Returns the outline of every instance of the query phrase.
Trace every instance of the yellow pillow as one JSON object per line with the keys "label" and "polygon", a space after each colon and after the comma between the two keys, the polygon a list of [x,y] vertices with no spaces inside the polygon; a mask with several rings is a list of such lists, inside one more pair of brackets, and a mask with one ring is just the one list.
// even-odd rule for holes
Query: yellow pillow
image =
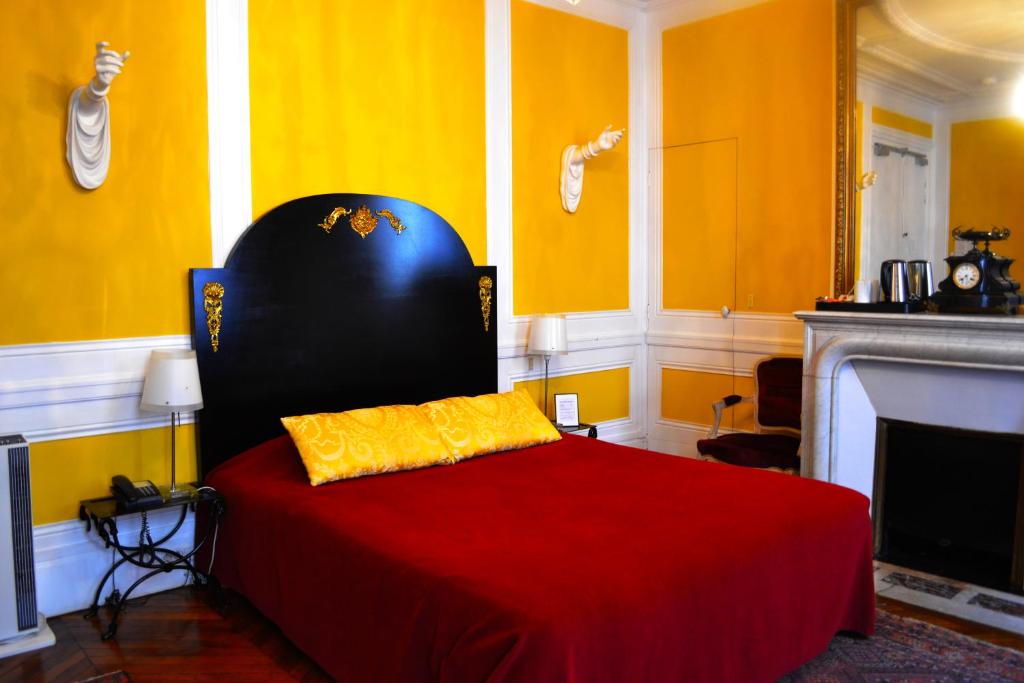
{"label": "yellow pillow", "polygon": [[524,390],[498,394],[490,394],[473,397],[457,397],[426,403],[422,405],[440,434],[442,440],[456,460],[494,452],[527,447],[560,440],[560,434]]}
{"label": "yellow pillow", "polygon": [[290,434],[306,467],[310,482],[314,486],[333,481],[371,474],[424,467],[440,463],[456,462],[422,409],[416,406],[395,405],[336,413],[280,418]]}

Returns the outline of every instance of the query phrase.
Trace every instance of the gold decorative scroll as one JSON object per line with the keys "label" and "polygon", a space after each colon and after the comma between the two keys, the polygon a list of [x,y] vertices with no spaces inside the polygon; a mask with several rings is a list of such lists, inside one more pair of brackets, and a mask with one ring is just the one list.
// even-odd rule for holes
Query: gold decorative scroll
{"label": "gold decorative scroll", "polygon": [[395,230],[396,235],[400,235],[406,228],[399,218],[392,213],[389,209],[384,209],[376,212],[377,216],[387,219],[391,226]]}
{"label": "gold decorative scroll", "polygon": [[344,216],[349,216],[350,227],[363,238],[371,234],[378,224],[378,218],[385,218],[398,236],[407,228],[398,217],[389,209],[381,209],[373,213],[365,204],[355,211],[344,207],[336,207],[323,220],[318,226],[323,229],[325,233],[330,234],[338,219]]}
{"label": "gold decorative scroll", "polygon": [[341,207],[335,207],[332,211],[318,226],[323,229],[325,233],[330,234],[337,220],[342,216],[352,214],[351,210]]}
{"label": "gold decorative scroll", "polygon": [[222,301],[225,289],[221,283],[210,281],[203,286],[204,304],[204,309],[206,313],[208,331],[210,336],[211,346],[214,353],[218,352],[219,344],[219,336],[222,320]]}
{"label": "gold decorative scroll", "polygon": [[350,225],[353,230],[359,234],[362,239],[371,233],[377,227],[378,220],[364,203],[355,213],[350,219]]}
{"label": "gold decorative scroll", "polygon": [[488,276],[482,276],[479,280],[479,296],[481,304],[481,310],[485,332],[489,331],[492,301],[492,295],[491,295],[493,284],[492,278]]}

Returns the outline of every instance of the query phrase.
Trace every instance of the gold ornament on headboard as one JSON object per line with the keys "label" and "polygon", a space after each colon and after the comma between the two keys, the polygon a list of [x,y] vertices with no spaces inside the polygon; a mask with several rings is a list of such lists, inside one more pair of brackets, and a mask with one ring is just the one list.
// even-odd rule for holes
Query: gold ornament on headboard
{"label": "gold ornament on headboard", "polygon": [[323,229],[325,233],[330,234],[337,220],[343,216],[349,216],[350,227],[363,238],[371,234],[378,224],[378,218],[383,218],[387,220],[397,235],[401,235],[407,226],[389,209],[381,209],[373,213],[365,204],[355,211],[342,207],[336,207],[323,220],[318,226]]}
{"label": "gold ornament on headboard", "polygon": [[358,233],[360,237],[365,239],[376,227],[378,220],[372,213],[366,205],[362,205],[350,219],[350,225],[354,231]]}
{"label": "gold ornament on headboard", "polygon": [[211,281],[205,284],[203,288],[204,302],[204,309],[206,313],[208,331],[210,336],[211,346],[214,353],[218,352],[219,344],[219,335],[222,319],[222,301],[225,290],[224,286],[220,283]]}
{"label": "gold ornament on headboard", "polygon": [[352,213],[350,210],[343,207],[337,207],[332,210],[332,212],[318,225],[329,235],[336,222],[341,216],[348,215]]}
{"label": "gold ornament on headboard", "polygon": [[388,209],[383,209],[376,212],[377,216],[387,219],[391,226],[395,230],[396,235],[400,235],[406,228],[399,218]]}
{"label": "gold ornament on headboard", "polygon": [[484,276],[479,279],[479,294],[481,305],[481,310],[485,332],[489,331],[490,318],[491,314],[492,296],[491,294],[493,285],[492,277]]}

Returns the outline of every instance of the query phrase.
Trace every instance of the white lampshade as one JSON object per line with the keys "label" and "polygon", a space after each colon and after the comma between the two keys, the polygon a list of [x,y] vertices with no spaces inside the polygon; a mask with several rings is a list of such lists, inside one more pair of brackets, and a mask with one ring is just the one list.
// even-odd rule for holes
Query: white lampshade
{"label": "white lampshade", "polygon": [[527,353],[543,355],[562,354],[568,353],[566,326],[566,318],[562,315],[543,315],[532,318]]}
{"label": "white lampshade", "polygon": [[177,350],[155,350],[151,352],[140,408],[145,411],[166,413],[192,411],[202,408],[203,402],[195,350]]}

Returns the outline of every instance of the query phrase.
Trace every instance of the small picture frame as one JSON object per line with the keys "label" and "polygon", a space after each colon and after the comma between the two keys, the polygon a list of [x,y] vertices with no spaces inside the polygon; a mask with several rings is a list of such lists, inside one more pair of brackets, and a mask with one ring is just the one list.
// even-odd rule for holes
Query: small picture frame
{"label": "small picture frame", "polygon": [[579,407],[578,394],[574,393],[554,394],[555,421],[558,425],[563,426],[574,427],[579,426]]}

